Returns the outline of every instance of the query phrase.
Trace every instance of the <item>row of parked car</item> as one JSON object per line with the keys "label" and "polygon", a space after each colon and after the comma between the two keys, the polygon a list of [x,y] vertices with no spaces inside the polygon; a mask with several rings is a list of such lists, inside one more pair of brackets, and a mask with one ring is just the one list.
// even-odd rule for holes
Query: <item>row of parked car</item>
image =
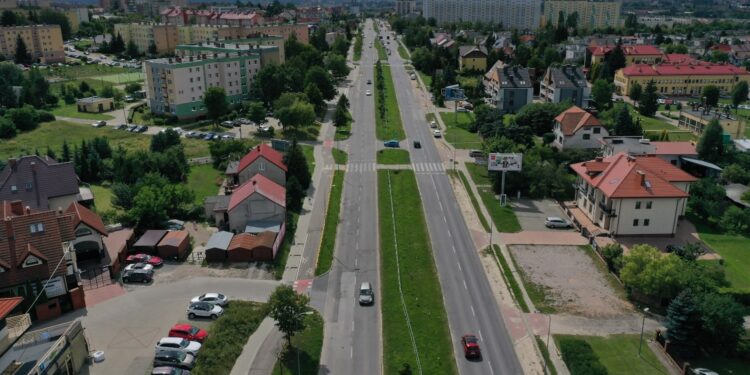
{"label": "row of parked car", "polygon": [[192,138],[206,140],[208,141],[213,140],[231,140],[235,138],[235,136],[231,134],[222,134],[211,132],[192,131],[188,131],[183,133],[186,138]]}
{"label": "row of parked car", "polygon": [[122,272],[122,281],[126,283],[133,283],[137,282],[144,283],[150,283],[153,279],[155,268],[163,265],[163,259],[159,257],[142,253],[127,256],[126,261],[127,265]]}

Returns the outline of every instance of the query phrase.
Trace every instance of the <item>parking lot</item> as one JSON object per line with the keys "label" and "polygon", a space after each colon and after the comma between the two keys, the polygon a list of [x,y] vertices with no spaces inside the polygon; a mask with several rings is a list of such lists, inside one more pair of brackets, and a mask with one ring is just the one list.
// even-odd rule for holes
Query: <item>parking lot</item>
{"label": "parking lot", "polygon": [[186,308],[191,297],[207,292],[221,292],[234,299],[264,302],[279,283],[275,281],[267,281],[230,278],[195,277],[174,282],[150,286],[98,304],[87,310],[81,319],[92,350],[100,350],[105,352],[105,361],[90,366],[88,374],[147,374],[152,364],[155,343],[161,338],[166,336],[171,326],[177,323],[190,323],[201,328],[209,328],[211,320],[197,320],[189,321],[186,316]]}
{"label": "parking lot", "polygon": [[559,217],[567,220],[560,206],[555,201],[546,199],[542,200],[536,200],[522,199],[519,201],[513,201],[512,208],[518,219],[523,231],[572,231],[572,229],[550,229],[545,226],[545,219],[548,217]]}

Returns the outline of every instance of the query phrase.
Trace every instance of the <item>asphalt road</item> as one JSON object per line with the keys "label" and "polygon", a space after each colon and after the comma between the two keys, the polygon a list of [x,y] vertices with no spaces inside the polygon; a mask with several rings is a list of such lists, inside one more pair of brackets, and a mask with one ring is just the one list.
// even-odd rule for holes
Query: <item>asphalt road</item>
{"label": "asphalt road", "polygon": [[[413,140],[421,140],[422,149],[411,149],[411,159],[415,169],[441,285],[459,372],[463,374],[519,374],[524,373],[515,352],[513,343],[505,326],[498,306],[454,194],[448,176],[442,171],[419,171],[418,166],[441,161],[437,147],[445,147],[434,142],[431,130],[425,119],[425,113],[417,99],[417,93],[404,67],[403,62],[397,51],[397,43],[391,43],[385,46],[392,51],[389,60],[402,120],[407,136],[407,144],[411,147]],[[482,361],[465,361],[459,338],[468,332],[479,336],[483,357]]]}
{"label": "asphalt road", "polygon": [[[381,321],[379,303],[379,277],[377,223],[377,176],[374,168],[360,171],[350,167],[344,178],[343,202],[340,225],[337,235],[335,257],[331,270],[326,277],[321,278],[318,282],[328,282],[325,309],[325,333],[320,374],[337,374],[380,375],[382,366],[381,333]],[[367,48],[375,36],[369,19],[365,28],[362,58],[360,62],[360,74],[353,80],[349,97],[353,118],[352,135],[349,140],[349,164],[374,164],[376,152],[374,97],[365,95],[365,91],[372,88],[366,82],[373,77],[373,68],[377,53],[374,48]],[[376,296],[374,306],[359,306],[357,299],[359,285],[365,281],[372,283]]]}

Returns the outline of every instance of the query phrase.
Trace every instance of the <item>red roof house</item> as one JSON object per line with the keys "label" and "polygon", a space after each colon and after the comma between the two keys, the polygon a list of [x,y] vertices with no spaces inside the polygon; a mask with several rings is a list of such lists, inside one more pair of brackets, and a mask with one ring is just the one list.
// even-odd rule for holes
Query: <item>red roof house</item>
{"label": "red roof house", "polygon": [[157,245],[157,253],[161,258],[168,259],[183,259],[190,248],[190,238],[189,233],[185,230],[180,230],[176,231],[169,231],[165,234]]}
{"label": "red roof house", "polygon": [[227,168],[226,173],[231,182],[236,185],[241,185],[257,174],[262,174],[276,183],[285,187],[287,167],[284,163],[284,158],[282,154],[266,144],[260,144],[247,153],[239,162],[230,163]]}
{"label": "red roof house", "polygon": [[555,136],[552,146],[562,150],[566,148],[599,148],[601,139],[609,134],[606,128],[595,116],[579,107],[573,106],[556,117],[553,129]]}
{"label": "red roof house", "polygon": [[286,190],[284,186],[279,185],[262,175],[258,174],[234,191],[229,198],[226,210],[226,221],[231,232],[238,233],[244,232],[248,223],[253,222],[272,222],[279,223],[284,221],[286,198]]}

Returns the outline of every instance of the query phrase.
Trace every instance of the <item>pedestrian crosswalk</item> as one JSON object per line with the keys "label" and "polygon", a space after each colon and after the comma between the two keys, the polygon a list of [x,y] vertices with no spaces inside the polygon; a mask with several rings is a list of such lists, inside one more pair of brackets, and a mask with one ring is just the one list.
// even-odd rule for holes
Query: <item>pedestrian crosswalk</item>
{"label": "pedestrian crosswalk", "polygon": [[412,166],[416,173],[430,174],[437,173],[442,173],[445,171],[443,163],[434,162],[430,163],[428,161],[424,163],[413,163]]}
{"label": "pedestrian crosswalk", "polygon": [[356,162],[347,164],[347,172],[352,173],[361,173],[374,172],[376,169],[376,163],[372,162]]}
{"label": "pedestrian crosswalk", "polygon": [[[445,168],[442,162],[422,162],[420,163],[412,163],[410,166],[413,171],[418,174],[441,174],[445,172]],[[365,173],[374,172],[378,169],[378,165],[373,162],[354,162],[347,164],[346,169],[348,173]],[[402,166],[393,166],[392,169],[409,169],[409,165],[405,168]],[[334,169],[332,165],[327,165],[323,168],[326,170],[330,170]],[[380,168],[387,168],[390,166],[380,166]]]}

